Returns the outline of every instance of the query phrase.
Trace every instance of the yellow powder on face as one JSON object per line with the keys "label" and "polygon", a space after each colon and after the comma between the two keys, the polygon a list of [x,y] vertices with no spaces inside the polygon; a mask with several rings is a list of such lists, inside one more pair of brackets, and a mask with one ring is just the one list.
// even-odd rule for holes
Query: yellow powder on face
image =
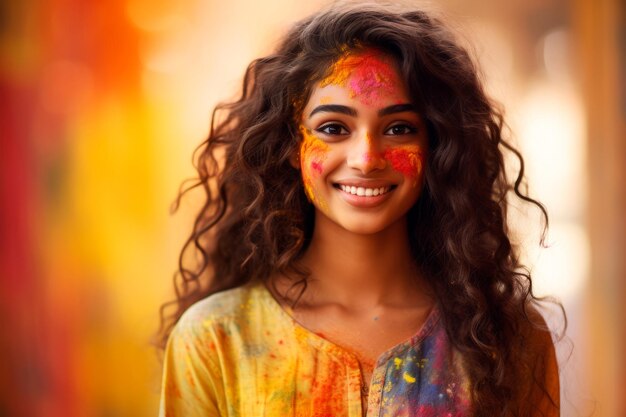
{"label": "yellow powder on face", "polygon": [[348,79],[351,75],[354,69],[362,61],[351,54],[346,54],[338,59],[333,65],[330,74],[320,82],[320,87],[324,87],[328,85],[336,85],[345,86]]}
{"label": "yellow powder on face", "polygon": [[303,183],[306,195],[313,204],[317,206],[320,210],[325,211],[327,207],[327,203],[318,196],[315,192],[313,185],[313,177],[321,174],[323,169],[323,164],[326,159],[329,150],[329,146],[315,135],[308,129],[301,125],[299,128],[303,138],[300,148],[300,160]]}
{"label": "yellow powder on face", "polygon": [[331,103],[332,99],[332,97],[330,96],[325,96],[320,98],[320,104],[327,104]]}

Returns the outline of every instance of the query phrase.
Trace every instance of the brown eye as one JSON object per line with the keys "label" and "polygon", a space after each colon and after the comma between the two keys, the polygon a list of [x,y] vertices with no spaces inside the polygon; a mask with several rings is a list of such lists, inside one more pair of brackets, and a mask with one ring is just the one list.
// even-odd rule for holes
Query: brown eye
{"label": "brown eye", "polygon": [[406,124],[397,124],[388,128],[384,133],[386,135],[394,135],[392,136],[401,135],[406,135],[413,134],[417,132],[417,128],[414,127]]}
{"label": "brown eye", "polygon": [[330,123],[322,126],[316,129],[317,132],[323,133],[329,135],[345,135],[349,134],[348,130],[343,126],[339,124],[335,123]]}

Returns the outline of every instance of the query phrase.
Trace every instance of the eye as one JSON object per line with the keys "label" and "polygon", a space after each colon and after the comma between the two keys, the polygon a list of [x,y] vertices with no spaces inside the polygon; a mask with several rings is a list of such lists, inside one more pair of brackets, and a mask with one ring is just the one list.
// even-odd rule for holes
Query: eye
{"label": "eye", "polygon": [[416,133],[418,129],[416,127],[406,124],[397,124],[388,128],[384,133],[386,135],[407,135]]}
{"label": "eye", "polygon": [[323,125],[316,129],[316,131],[322,133],[333,136],[338,135],[345,135],[349,134],[348,130],[342,125],[337,123],[328,123]]}

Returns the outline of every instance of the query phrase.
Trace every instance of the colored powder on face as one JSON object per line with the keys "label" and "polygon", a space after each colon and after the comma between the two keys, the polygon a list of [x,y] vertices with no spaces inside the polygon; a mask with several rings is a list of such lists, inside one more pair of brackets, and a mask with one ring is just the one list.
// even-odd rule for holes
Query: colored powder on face
{"label": "colored powder on face", "polygon": [[[367,132],[365,137],[365,141],[367,145],[368,150],[371,150],[372,146],[372,139],[369,132]],[[367,163],[371,162],[372,158],[372,153],[369,151],[362,155],[364,161],[369,162]]]}
{"label": "colored powder on face", "polygon": [[393,94],[399,82],[396,72],[392,65],[386,57],[378,51],[373,50],[369,50],[364,52],[356,54],[347,53],[338,59],[333,65],[330,74],[320,82],[320,87],[331,85],[337,85],[349,88],[351,98],[358,97],[361,102],[368,105],[374,104],[380,101],[383,96]]}
{"label": "colored powder on face", "polygon": [[318,203],[321,209],[325,208],[325,202],[318,197],[314,191],[313,182],[313,176],[317,176],[321,174],[323,169],[323,163],[326,159],[329,148],[327,144],[317,137],[308,129],[301,125],[299,128],[303,138],[300,148],[300,160],[303,182],[306,195],[313,204]]}
{"label": "colored powder on face", "polygon": [[399,147],[387,148],[383,154],[383,158],[389,162],[394,170],[400,172],[407,177],[414,178],[421,174],[422,166],[423,154],[418,146],[403,146]]}

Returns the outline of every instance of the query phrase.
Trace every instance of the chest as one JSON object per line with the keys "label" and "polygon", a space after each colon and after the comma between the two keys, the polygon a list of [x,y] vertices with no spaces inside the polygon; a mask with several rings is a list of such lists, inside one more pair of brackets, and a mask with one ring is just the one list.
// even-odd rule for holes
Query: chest
{"label": "chest", "polygon": [[[415,331],[390,350],[378,352],[393,342],[384,338],[384,331],[366,323],[355,321],[360,327],[359,332],[347,326],[326,326],[327,334],[316,334],[296,325],[293,330],[278,334],[271,333],[270,340],[265,336],[254,342],[258,349],[238,352],[234,355],[224,352],[223,357],[237,357],[236,361],[227,364],[223,370],[225,377],[224,386],[237,397],[233,400],[246,412],[236,415],[258,415],[258,410],[263,409],[266,415],[344,415],[352,417],[388,415],[415,416],[423,415],[425,409],[433,415],[446,415],[465,416],[468,396],[467,384],[458,361],[446,340],[445,331],[428,320],[425,333],[419,332],[415,344],[401,343],[414,335]],[[364,352],[374,352],[372,356],[382,353],[379,361],[366,372],[356,358],[364,359]],[[354,346],[351,350],[338,346],[341,344]],[[264,350],[265,343],[273,347]],[[273,344],[274,336],[279,341]]]}
{"label": "chest", "polygon": [[369,385],[374,368],[379,357],[393,347],[414,337],[425,323],[429,310],[424,308],[418,309],[411,309],[362,312],[347,312],[339,309],[327,308],[314,311],[301,311],[296,313],[294,318],[305,327],[321,337],[339,346],[357,358],[362,374],[364,384]]}

